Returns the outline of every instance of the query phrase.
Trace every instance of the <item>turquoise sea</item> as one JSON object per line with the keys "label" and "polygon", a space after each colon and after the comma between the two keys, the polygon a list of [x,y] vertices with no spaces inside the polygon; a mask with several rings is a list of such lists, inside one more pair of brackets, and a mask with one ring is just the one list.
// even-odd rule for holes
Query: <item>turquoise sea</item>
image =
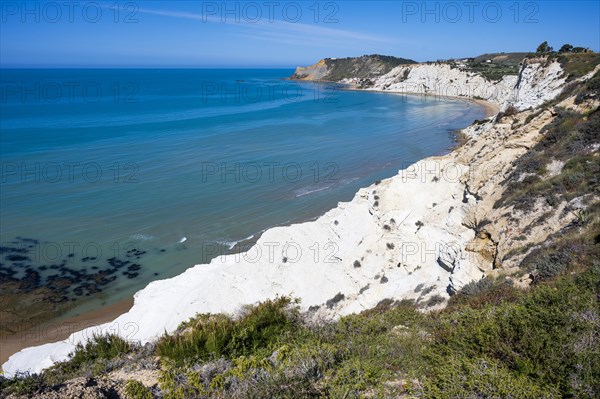
{"label": "turquoise sea", "polygon": [[154,280],[173,276],[231,249],[238,241],[255,237],[266,228],[312,219],[352,197],[359,188],[395,174],[398,170],[421,158],[446,152],[454,144],[452,132],[484,116],[481,107],[462,100],[349,91],[331,84],[303,83],[283,80],[294,71],[282,69],[135,69],[23,70],[5,69],[1,70],[0,125],[1,186],[0,199],[1,282],[19,282],[24,292],[47,286],[60,293],[60,302],[77,304],[70,315],[124,299]]}

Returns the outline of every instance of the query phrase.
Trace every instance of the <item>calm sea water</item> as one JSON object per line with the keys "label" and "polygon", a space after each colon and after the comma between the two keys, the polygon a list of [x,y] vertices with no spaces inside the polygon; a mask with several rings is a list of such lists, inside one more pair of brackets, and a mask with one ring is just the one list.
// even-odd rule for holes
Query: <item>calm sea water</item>
{"label": "calm sea water", "polygon": [[171,277],[228,249],[236,242],[252,236],[270,227],[310,219],[335,206],[337,202],[350,200],[358,189],[393,174],[410,162],[446,151],[453,143],[451,132],[483,116],[483,110],[464,101],[339,90],[331,85],[283,81],[293,70],[197,70],[2,70],[0,137],[1,175],[0,205],[1,217],[2,267],[12,269],[12,278],[34,280],[33,286],[50,285],[63,275],[72,278],[72,284],[65,290],[66,300],[78,299],[81,304],[71,314],[123,299],[155,279]]}

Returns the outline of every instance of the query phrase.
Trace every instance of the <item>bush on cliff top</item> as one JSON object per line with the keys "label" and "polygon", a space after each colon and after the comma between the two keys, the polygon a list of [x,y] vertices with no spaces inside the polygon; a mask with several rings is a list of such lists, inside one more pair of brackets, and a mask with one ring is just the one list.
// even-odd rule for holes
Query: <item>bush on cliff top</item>
{"label": "bush on cliff top", "polygon": [[159,355],[170,359],[179,364],[194,361],[218,358],[222,356],[229,357],[235,357],[249,355],[261,350],[270,348],[286,332],[291,330],[295,322],[297,311],[289,308],[292,301],[288,298],[282,297],[272,301],[266,301],[255,307],[247,307],[243,315],[236,321],[225,315],[200,315],[182,325],[183,332],[173,335],[166,335],[158,341],[157,348]]}

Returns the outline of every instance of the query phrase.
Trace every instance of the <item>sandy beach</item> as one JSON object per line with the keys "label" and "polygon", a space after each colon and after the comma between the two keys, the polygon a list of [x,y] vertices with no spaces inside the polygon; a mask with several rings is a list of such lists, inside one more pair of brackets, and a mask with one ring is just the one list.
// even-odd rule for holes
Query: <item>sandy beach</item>
{"label": "sandy beach", "polygon": [[[485,118],[488,118],[493,116],[500,112],[500,107],[499,105],[483,99],[461,96],[456,96],[442,95],[434,93],[420,93],[388,90],[368,89],[362,89],[354,84],[347,84],[343,88],[344,90],[376,92],[380,93],[395,94],[414,96],[429,96],[439,98],[445,98],[451,100],[462,100],[471,102],[479,105],[483,107]],[[337,83],[336,81],[331,83]]]}
{"label": "sandy beach", "polygon": [[500,107],[496,104],[484,100],[478,99],[471,99],[471,101],[483,107],[485,113],[485,117],[488,118],[495,115],[500,111]]}
{"label": "sandy beach", "polygon": [[112,321],[122,314],[130,310],[133,305],[133,298],[129,298],[107,306],[74,317],[54,322],[49,322],[28,329],[16,334],[0,338],[0,364],[6,362],[11,355],[18,352],[26,347],[35,346],[56,342],[67,339],[72,333],[86,328],[95,326]]}

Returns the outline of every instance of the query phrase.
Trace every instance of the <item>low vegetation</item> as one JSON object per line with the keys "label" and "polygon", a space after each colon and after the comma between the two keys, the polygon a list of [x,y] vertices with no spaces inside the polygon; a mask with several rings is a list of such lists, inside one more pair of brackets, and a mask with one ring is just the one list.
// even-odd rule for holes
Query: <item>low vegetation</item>
{"label": "low vegetation", "polygon": [[[600,261],[589,264],[571,264],[567,267],[580,272],[540,282],[527,292],[517,289],[503,279],[485,279],[467,286],[453,298],[445,310],[426,314],[419,312],[411,302],[384,301],[380,306],[357,315],[347,316],[334,323],[311,323],[299,316],[294,302],[286,297],[247,308],[243,316],[233,319],[222,316],[200,316],[182,325],[178,333],[161,339],[153,355],[161,355],[159,392],[162,398],[321,398],[396,397],[403,394],[429,398],[470,397],[559,398],[563,397],[594,398],[600,395],[600,312]],[[87,368],[103,359],[120,357],[129,350],[137,351],[141,348],[126,346],[116,338],[97,337],[95,342],[81,348],[71,361],[55,366],[68,369]],[[27,395],[49,388],[45,375],[23,376],[12,380],[0,379],[3,392]],[[155,393],[137,381],[128,381],[124,388],[128,398],[155,398]],[[190,352],[181,351],[181,344]]]}
{"label": "low vegetation", "polygon": [[[416,61],[397,57],[374,54],[372,55],[364,55],[360,57],[334,58],[326,58],[320,61],[316,66],[321,67],[326,66],[326,71],[316,79],[327,81],[338,81],[347,78],[357,78],[361,80],[364,86],[369,86],[373,83],[371,80],[381,76],[389,72],[394,68],[400,65],[414,64]],[[303,79],[307,75],[306,70],[297,70],[292,77],[294,79]],[[312,68],[308,67],[309,71]]]}
{"label": "low vegetation", "polygon": [[141,382],[134,380],[128,380],[125,386],[125,393],[128,399],[153,399],[154,396],[151,390],[145,386]]}
{"label": "low vegetation", "polygon": [[337,81],[347,77],[354,77],[372,79],[383,75],[387,73],[397,66],[417,63],[409,59],[374,54],[355,58],[351,57],[349,58],[327,59],[324,60],[328,68],[328,72],[325,79],[333,81]]}
{"label": "low vegetation", "polygon": [[572,53],[570,54],[564,53],[553,54],[552,58],[556,58],[560,62],[563,69],[569,80],[578,78],[592,71],[600,62],[600,53]]}
{"label": "low vegetation", "polygon": [[568,44],[563,45],[557,53],[547,42],[543,42],[537,49],[536,53],[502,53],[484,54],[480,56],[463,60],[449,60],[448,62],[453,66],[465,70],[478,73],[490,81],[499,81],[506,75],[519,75],[522,62],[528,58],[547,57],[548,61],[552,61],[557,60],[561,65],[564,71],[568,81],[578,78],[592,71],[596,65],[600,64],[600,53],[595,53],[583,47],[574,47]]}
{"label": "low vegetation", "polygon": [[88,378],[94,376],[100,376],[125,365],[124,357],[136,349],[140,356],[147,356],[147,353],[140,348],[115,335],[97,336],[85,344],[78,344],[69,361],[61,362],[50,368],[40,375],[20,375],[10,380],[0,377],[0,393],[21,395],[28,396],[54,386],[59,386],[68,380],[79,377]]}
{"label": "low vegetation", "polygon": [[[336,323],[313,325],[296,318],[294,331],[276,334],[266,352],[259,349],[244,356],[232,357],[226,352],[211,361],[165,371],[161,381],[164,398],[200,397],[268,397],[289,398],[396,397],[403,394],[431,398],[466,397],[508,397],[523,398],[596,397],[600,392],[600,349],[597,322],[600,318],[597,296],[600,292],[600,263],[595,263],[577,275],[570,275],[537,285],[528,292],[517,290],[502,279],[490,280],[455,296],[447,310],[427,314],[419,313],[411,302],[386,301],[376,308],[358,315],[345,317]],[[254,309],[271,313],[262,304]]]}
{"label": "low vegetation", "polygon": [[157,344],[157,353],[162,357],[170,360],[177,365],[189,364],[204,360],[209,360],[225,356],[232,358],[254,355],[263,350],[268,350],[278,338],[291,330],[294,324],[294,319],[298,317],[298,312],[289,306],[290,298],[280,298],[273,301],[268,301],[257,307],[247,307],[241,317],[235,320],[223,315],[200,315],[183,324],[180,328],[180,333],[163,337]]}
{"label": "low vegetation", "polygon": [[468,58],[464,60],[449,60],[451,65],[467,71],[478,73],[490,81],[499,81],[506,75],[518,75],[520,69],[520,65],[530,53],[493,53],[489,54],[485,54],[472,58]]}

